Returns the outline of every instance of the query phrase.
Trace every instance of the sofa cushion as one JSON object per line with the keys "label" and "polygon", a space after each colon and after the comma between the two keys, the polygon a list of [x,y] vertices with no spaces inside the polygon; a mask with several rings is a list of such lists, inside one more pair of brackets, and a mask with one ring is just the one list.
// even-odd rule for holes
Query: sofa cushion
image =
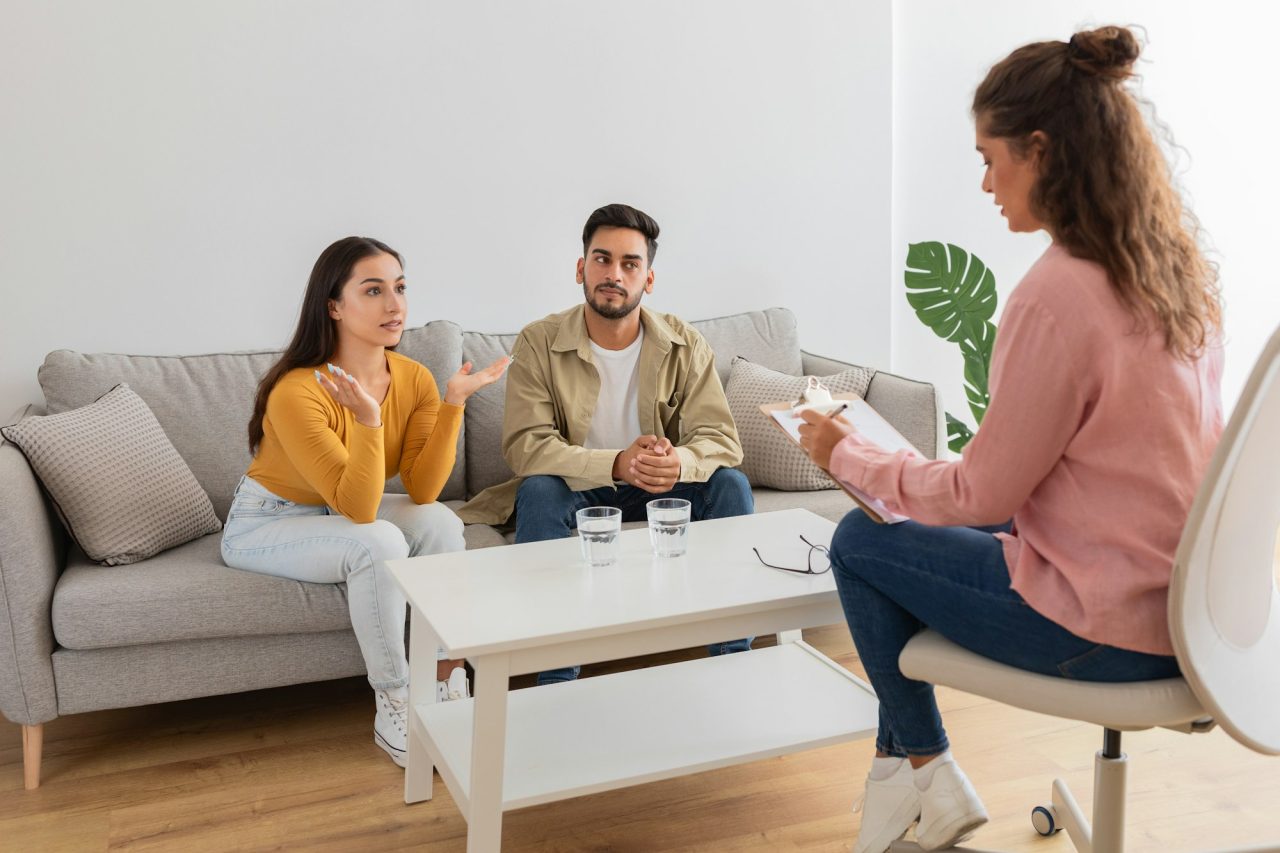
{"label": "sofa cushion", "polygon": [[797,508],[807,509],[825,518],[838,522],[851,510],[857,509],[856,503],[841,489],[831,489],[803,492],[756,488],[753,492],[756,513],[760,513]]}
{"label": "sofa cushion", "polygon": [[50,495],[70,533],[92,560],[112,566],[134,563],[222,528],[210,501],[141,398],[122,383],[89,405],[55,415],[30,417],[2,430],[5,437],[19,447]]}
{"label": "sofa cushion", "polygon": [[59,648],[49,657],[57,683],[57,714],[65,715],[114,708],[129,707],[273,687],[365,675],[367,671],[353,631],[345,630],[305,634],[231,637],[193,642],[158,643],[139,646],[84,650]]}
{"label": "sofa cushion", "polygon": [[[468,438],[466,449],[467,487],[468,496],[472,496],[489,487],[509,480],[513,475],[501,452],[506,377],[505,373],[498,381],[477,391],[467,402],[465,416]],[[500,357],[510,353],[518,335],[513,334],[490,334],[467,332],[463,334],[463,357],[479,368],[487,366]]]}
{"label": "sofa cushion", "polygon": [[108,569],[92,563],[75,548],[68,556],[68,565],[56,584],[52,605],[53,632],[60,646],[73,649],[91,649],[197,639],[326,632],[350,627],[345,585],[305,583],[227,568],[220,559],[220,535],[209,535],[136,564]]}
{"label": "sofa cushion", "polygon": [[733,359],[739,357],[781,373],[796,375],[801,373],[802,358],[795,315],[789,309],[777,307],[759,311],[751,311],[719,318],[692,322],[693,327],[703,335],[715,353],[715,363],[722,385],[727,384]]}
{"label": "sofa cushion", "polygon": [[[395,351],[414,359],[428,368],[437,383],[440,394],[444,395],[447,381],[464,362],[461,329],[457,324],[446,320],[435,320],[418,328],[405,330]],[[460,500],[465,497],[466,481],[465,437],[469,420],[465,417],[459,433],[454,467],[440,494],[440,500]],[[388,482],[387,491],[405,494],[405,490],[398,476]],[[467,404],[468,409],[473,405],[470,399]]]}
{"label": "sofa cushion", "polygon": [[[729,406],[742,443],[744,456],[740,468],[752,485],[792,491],[804,491],[835,488],[835,483],[758,408],[763,404],[798,399],[806,386],[807,378],[780,373],[742,359],[735,359],[726,389]],[[864,397],[874,373],[866,368],[852,367],[833,375],[818,377],[821,384],[835,394],[850,393]]]}
{"label": "sofa cushion", "polygon": [[49,353],[37,374],[50,412],[59,413],[88,404],[119,383],[125,383],[147,403],[163,430],[209,497],[219,518],[225,518],[235,486],[250,464],[247,428],[258,378],[280,357],[277,351],[171,357],[110,354],[85,354],[61,350]]}

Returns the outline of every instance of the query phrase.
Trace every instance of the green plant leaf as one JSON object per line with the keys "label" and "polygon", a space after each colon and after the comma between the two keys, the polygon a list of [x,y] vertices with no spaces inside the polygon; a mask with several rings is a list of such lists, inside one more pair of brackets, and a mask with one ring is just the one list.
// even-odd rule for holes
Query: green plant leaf
{"label": "green plant leaf", "polygon": [[946,418],[948,433],[948,445],[951,451],[960,453],[967,444],[973,438],[973,433],[965,423],[946,412]]}
{"label": "green plant leaf", "polygon": [[955,245],[935,242],[910,243],[904,275],[908,301],[921,321],[943,339],[958,343],[968,339],[980,341],[995,312],[997,298],[995,278],[982,260]]}
{"label": "green plant leaf", "polygon": [[966,397],[976,424],[981,424],[989,403],[989,392],[988,388],[989,368],[996,332],[996,325],[987,321],[980,329],[978,337],[974,339],[967,338],[959,343],[964,361],[964,368],[963,372]]}

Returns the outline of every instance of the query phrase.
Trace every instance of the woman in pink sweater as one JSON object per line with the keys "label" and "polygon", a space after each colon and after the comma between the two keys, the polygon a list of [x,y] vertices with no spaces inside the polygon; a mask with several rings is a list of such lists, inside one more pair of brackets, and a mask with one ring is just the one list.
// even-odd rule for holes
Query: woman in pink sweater
{"label": "woman in pink sweater", "polygon": [[987,820],[984,806],[951,756],[931,685],[903,677],[896,660],[907,641],[926,625],[978,654],[1028,671],[1088,681],[1133,681],[1177,676],[1166,616],[1167,591],[1175,550],[1194,495],[1222,430],[1220,316],[1216,270],[1197,248],[1198,224],[1172,188],[1168,166],[1126,84],[1140,47],[1128,29],[1109,27],[1020,48],[991,69],[974,96],[975,137],[986,168],[983,183],[1014,232],[1047,231],[1054,241],[1014,290],[1005,307],[993,353],[988,414],[960,461],[930,460],[879,450],[842,421],[811,417],[801,436],[813,461],[914,520],[882,527],[856,511],[843,518],[832,544],[832,564],[851,633],[881,704],[879,732],[856,853],[883,851],[918,819],[917,838],[927,851],[953,845]]}

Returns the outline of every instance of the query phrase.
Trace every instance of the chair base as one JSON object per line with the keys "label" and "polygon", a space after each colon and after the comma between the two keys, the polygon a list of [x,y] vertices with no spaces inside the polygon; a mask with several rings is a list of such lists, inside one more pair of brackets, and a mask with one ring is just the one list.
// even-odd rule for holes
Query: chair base
{"label": "chair base", "polygon": [[1093,823],[1086,818],[1064,780],[1055,778],[1051,793],[1051,805],[1041,812],[1047,811],[1050,819],[1046,832],[1037,822],[1033,811],[1033,825],[1043,835],[1050,835],[1061,829],[1066,829],[1074,847],[1081,853],[1124,853],[1124,820],[1127,774],[1127,756],[1122,752],[1116,757],[1109,757],[1100,750],[1095,756]]}

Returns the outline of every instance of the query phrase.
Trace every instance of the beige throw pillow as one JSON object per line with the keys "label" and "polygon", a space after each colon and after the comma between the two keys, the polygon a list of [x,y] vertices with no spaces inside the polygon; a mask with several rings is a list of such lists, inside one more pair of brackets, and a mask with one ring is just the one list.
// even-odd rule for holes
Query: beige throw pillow
{"label": "beige throw pillow", "polygon": [[[835,483],[820,469],[759,410],[760,404],[797,400],[806,386],[808,377],[779,373],[739,357],[733,360],[725,392],[743,446],[744,458],[740,468],[753,486],[790,491],[802,491],[836,488]],[[864,397],[875,372],[859,366],[833,375],[817,377],[833,394],[852,393]]]}
{"label": "beige throw pillow", "polygon": [[55,415],[29,417],[0,431],[6,439],[19,447],[52,498],[71,535],[90,559],[113,566],[138,562],[162,551],[222,529],[207,494],[174,448],[145,402],[125,384],[120,384],[90,405]]}

